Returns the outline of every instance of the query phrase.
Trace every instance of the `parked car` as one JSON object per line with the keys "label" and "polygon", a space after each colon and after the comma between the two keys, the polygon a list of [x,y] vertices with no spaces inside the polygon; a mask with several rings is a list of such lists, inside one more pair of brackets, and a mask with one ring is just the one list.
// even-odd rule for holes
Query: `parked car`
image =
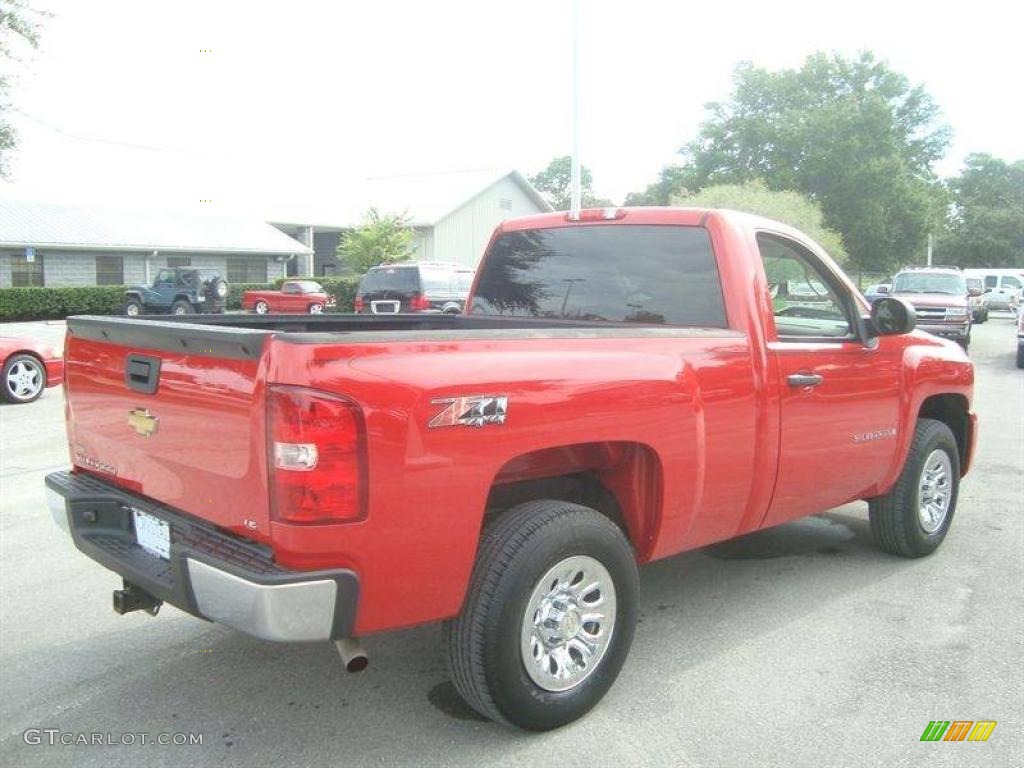
{"label": "parked car", "polygon": [[978,277],[965,276],[965,280],[968,291],[968,302],[971,310],[973,323],[981,324],[988,320],[989,312],[989,297],[984,290],[984,283],[982,279]]}
{"label": "parked car", "polygon": [[969,346],[971,334],[971,312],[968,303],[968,290],[963,273],[955,267],[907,267],[895,276],[892,285],[891,295],[905,299],[913,305],[917,316],[917,327],[932,334],[954,340],[966,350]]}
{"label": "parked car", "polygon": [[1017,343],[1016,364],[1018,368],[1024,369],[1024,307],[1018,308],[1017,319]]}
{"label": "parked car", "polygon": [[864,295],[867,300],[872,303],[879,298],[889,295],[891,290],[891,283],[880,283],[869,286],[864,292]]}
{"label": "parked car", "polygon": [[988,305],[990,309],[1015,311],[1022,304],[1022,292],[1024,292],[1024,271],[1017,269],[982,269],[972,268],[965,271],[965,275],[971,277],[980,277],[984,282],[984,290],[988,298]]}
{"label": "parked car", "polygon": [[225,309],[228,293],[228,285],[215,270],[192,268],[161,268],[150,286],[140,285],[127,288],[125,292],[124,315],[137,316],[145,314],[164,314],[183,315],[195,313],[222,313]]}
{"label": "parked car", "polygon": [[27,403],[37,400],[42,394],[45,388],[56,386],[62,382],[64,367],[63,357],[48,346],[28,339],[7,337],[0,337],[0,378],[2,382],[0,393],[5,401],[16,404]]}
{"label": "parked car", "polygon": [[[915,328],[914,309],[901,298],[883,297],[871,305],[815,242],[788,226],[733,211],[638,208],[543,214],[502,222],[483,258],[467,312],[457,315],[218,316],[141,325],[120,317],[69,318],[66,389],[72,469],[45,478],[51,512],[79,550],[124,578],[113,600],[117,611],[156,610],[163,600],[195,615],[274,641],[335,641],[347,669],[366,666],[363,635],[442,620],[450,675],[467,704],[491,719],[533,730],[553,729],[581,717],[608,692],[627,656],[639,618],[637,565],[865,499],[875,542],[885,552],[916,559],[937,550],[951,528],[961,479],[971,466],[978,426],[971,408],[974,369],[963,351]],[[771,284],[801,274],[821,299],[808,314]]]}
{"label": "parked car", "polygon": [[360,281],[353,307],[357,313],[384,314],[423,312],[459,313],[463,310],[474,276],[473,269],[452,265],[424,262],[410,262],[372,267]]}
{"label": "parked car", "polygon": [[279,290],[261,290],[244,292],[242,300],[242,308],[264,315],[269,312],[280,313],[319,314],[327,308],[334,307],[336,303],[334,297],[326,292],[320,284],[314,281],[301,279],[284,281]]}

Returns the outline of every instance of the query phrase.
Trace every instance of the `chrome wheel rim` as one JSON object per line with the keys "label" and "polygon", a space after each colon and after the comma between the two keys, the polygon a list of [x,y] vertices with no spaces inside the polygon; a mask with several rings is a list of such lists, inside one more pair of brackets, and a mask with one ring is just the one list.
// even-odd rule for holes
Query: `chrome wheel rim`
{"label": "chrome wheel rim", "polygon": [[526,671],[534,683],[547,691],[564,691],[578,686],[597,669],[611,642],[616,616],[616,595],[614,583],[607,569],[597,559],[580,555],[564,559],[548,570],[538,581],[529,599],[522,619],[521,640],[521,655]]}
{"label": "chrome wheel rim", "polygon": [[952,466],[949,456],[944,450],[935,449],[928,456],[924,463],[919,483],[918,498],[919,522],[925,533],[934,534],[942,525],[947,517],[951,502],[952,490]]}
{"label": "chrome wheel rim", "polygon": [[309,309],[310,314],[321,314],[323,311],[323,306],[319,304],[312,304]]}
{"label": "chrome wheel rim", "polygon": [[10,367],[6,375],[6,385],[9,393],[19,400],[28,400],[33,398],[42,390],[44,382],[41,367],[29,361],[19,360]]}
{"label": "chrome wheel rim", "polygon": [[176,315],[185,315],[187,312],[186,308],[182,306],[174,307],[173,313]]}
{"label": "chrome wheel rim", "polygon": [[125,309],[126,315],[131,316],[139,316],[139,306],[133,303],[129,303]]}
{"label": "chrome wheel rim", "polygon": [[261,314],[266,314],[268,310],[268,305],[264,302],[258,302],[255,306],[256,313]]}

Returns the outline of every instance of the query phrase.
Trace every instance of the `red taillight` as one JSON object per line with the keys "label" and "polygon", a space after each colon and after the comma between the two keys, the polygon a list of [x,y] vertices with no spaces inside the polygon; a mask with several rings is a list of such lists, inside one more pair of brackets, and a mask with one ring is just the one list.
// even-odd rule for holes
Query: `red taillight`
{"label": "red taillight", "polygon": [[354,311],[357,313],[363,312],[365,305],[363,298],[357,295],[354,301]]}
{"label": "red taillight", "polygon": [[422,311],[430,309],[431,305],[429,300],[424,294],[415,294],[410,301],[410,307],[412,311]]}
{"label": "red taillight", "polygon": [[566,215],[566,221],[583,222],[614,220],[623,218],[626,214],[625,209],[610,207],[605,208],[597,208],[583,209],[575,213],[570,211]]}
{"label": "red taillight", "polygon": [[365,432],[361,410],[349,400],[310,389],[286,386],[271,386],[268,391],[268,450],[271,506],[271,516],[277,520],[293,523],[321,523],[354,521],[365,517],[366,491]]}

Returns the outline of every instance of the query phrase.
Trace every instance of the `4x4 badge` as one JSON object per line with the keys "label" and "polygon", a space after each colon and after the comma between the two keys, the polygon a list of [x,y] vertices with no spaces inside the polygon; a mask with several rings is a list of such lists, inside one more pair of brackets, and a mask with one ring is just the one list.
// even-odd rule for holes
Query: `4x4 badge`
{"label": "4x4 badge", "polygon": [[147,408],[134,408],[129,412],[128,423],[137,434],[144,437],[151,437],[157,430],[159,423],[159,418],[150,414]]}
{"label": "4x4 badge", "polygon": [[452,426],[464,426],[481,427],[488,424],[503,424],[507,418],[508,396],[473,395],[468,396],[433,399],[430,404],[446,406],[427,423],[429,428]]}

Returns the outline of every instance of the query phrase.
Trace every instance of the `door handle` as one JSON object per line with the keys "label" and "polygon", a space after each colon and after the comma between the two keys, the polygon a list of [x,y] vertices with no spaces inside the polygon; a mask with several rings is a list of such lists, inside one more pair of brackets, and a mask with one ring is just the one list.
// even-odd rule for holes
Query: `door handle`
{"label": "door handle", "polygon": [[798,388],[809,387],[813,387],[818,385],[823,381],[823,377],[818,374],[792,374],[787,377],[788,384],[792,387]]}

